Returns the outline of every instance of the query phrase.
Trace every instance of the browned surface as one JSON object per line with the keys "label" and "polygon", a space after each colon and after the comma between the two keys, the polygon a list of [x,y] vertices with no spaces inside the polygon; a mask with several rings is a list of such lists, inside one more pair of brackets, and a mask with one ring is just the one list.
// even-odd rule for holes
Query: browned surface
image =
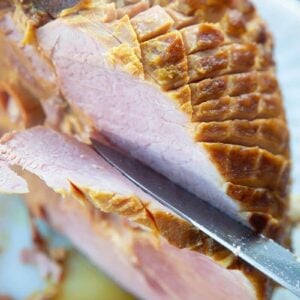
{"label": "browned surface", "polygon": [[141,44],[143,64],[146,72],[162,87],[167,90],[177,88],[188,82],[188,68],[186,56],[184,52],[184,45],[180,33],[175,31],[175,32],[165,34],[155,39],[145,42]]}
{"label": "browned surface", "polygon": [[252,93],[271,94],[275,92],[278,88],[278,84],[275,75],[271,70],[267,72],[253,72],[236,74],[207,79],[196,83],[190,84],[192,96],[191,100],[193,105],[197,105],[210,100],[215,100],[225,96],[229,96],[233,97],[240,96],[246,94]]}
{"label": "browned surface", "polygon": [[254,93],[235,97],[222,97],[217,100],[210,100],[197,106],[193,106],[193,113],[192,120],[195,122],[211,122],[216,121],[237,120],[247,120],[264,119],[275,118],[283,114],[283,110],[281,98],[279,94],[267,95],[263,95]]}
{"label": "browned surface", "polygon": [[268,214],[280,219],[285,216],[287,209],[287,204],[284,198],[281,198],[276,192],[272,192],[267,189],[259,189],[246,186],[238,185],[231,183],[229,183],[226,188],[227,194],[238,201],[241,207],[241,211],[256,212],[260,212]]}
{"label": "browned surface", "polygon": [[273,63],[266,50],[254,44],[250,44],[239,45],[241,44],[235,45],[235,44],[222,47],[216,50],[212,50],[205,53],[199,53],[188,55],[189,73],[189,78],[190,82],[194,82],[208,78],[226,74],[239,73],[257,70],[263,70],[265,67],[272,66]]}
{"label": "browned surface", "polygon": [[196,133],[196,140],[204,142],[215,142],[229,144],[242,145],[250,147],[258,146],[259,147],[267,150],[274,154],[286,154],[289,138],[289,134],[285,123],[279,119],[258,119],[253,121],[239,120],[234,120],[228,121],[201,123],[197,126]]}
{"label": "browned surface", "polygon": [[227,181],[230,182],[251,187],[263,188],[278,191],[285,196],[288,189],[289,162],[285,158],[279,155],[273,155],[267,151],[252,147],[246,147],[233,145],[229,145],[217,143],[204,144],[213,159],[219,167],[219,170]]}
{"label": "browned surface", "polygon": [[163,34],[164,34],[173,26],[174,22],[173,20],[161,6],[155,6],[143,12],[132,18],[131,22],[140,42],[142,42]]}

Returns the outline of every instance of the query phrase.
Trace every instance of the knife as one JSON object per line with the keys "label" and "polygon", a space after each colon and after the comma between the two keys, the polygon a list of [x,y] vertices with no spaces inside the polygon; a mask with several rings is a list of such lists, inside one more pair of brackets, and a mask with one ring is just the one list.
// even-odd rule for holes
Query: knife
{"label": "knife", "polygon": [[170,180],[139,161],[95,140],[91,141],[97,153],[132,182],[159,202],[187,221],[191,223],[200,230],[264,274],[300,297],[300,260],[292,253],[272,240],[267,238],[261,234],[256,233],[249,228],[223,213],[219,210],[208,203],[187,191]]}

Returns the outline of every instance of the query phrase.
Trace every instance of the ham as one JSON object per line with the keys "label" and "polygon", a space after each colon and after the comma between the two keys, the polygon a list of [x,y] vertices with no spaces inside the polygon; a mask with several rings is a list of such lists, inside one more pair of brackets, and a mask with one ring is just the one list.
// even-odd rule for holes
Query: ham
{"label": "ham", "polygon": [[[96,130],[120,147],[199,196],[207,200],[238,219],[247,219],[254,228],[258,229],[254,220],[260,219],[270,231],[278,231],[277,224],[282,217],[267,213],[253,205],[258,193],[268,194],[275,206],[288,203],[287,196],[290,164],[288,157],[288,136],[281,96],[274,73],[274,65],[271,57],[272,43],[264,26],[253,12],[247,18],[235,8],[226,8],[223,18],[214,24],[206,22],[176,30],[172,19],[161,6],[154,6],[130,19],[126,16],[112,23],[103,23],[95,30],[95,22],[78,15],[58,19],[45,25],[37,30],[37,39],[43,51],[53,62],[62,93],[72,107],[86,115]],[[233,33],[227,28],[234,11],[244,25],[244,34]],[[159,16],[160,22],[148,21],[152,15]],[[242,194],[244,204],[235,196]],[[262,34],[266,35],[262,42],[257,41]],[[275,130],[281,126],[283,135]],[[273,141],[271,147],[264,141]],[[220,140],[219,130],[225,138]]]}
{"label": "ham", "polygon": [[[51,224],[54,228],[67,236],[75,246],[89,256],[92,261],[125,288],[142,299],[180,299],[184,297],[188,299],[228,299],[228,296],[232,299],[256,299],[253,287],[239,270],[227,270],[215,263],[205,256],[186,249],[180,250],[162,240],[158,240],[153,234],[146,232],[130,223],[124,219],[110,214],[97,213],[88,206],[83,207],[73,199],[59,199],[55,201],[48,196],[40,201],[40,205],[46,213],[47,222]],[[218,281],[219,289],[213,288]],[[160,274],[159,279],[156,273]],[[45,189],[48,194],[50,191]]]}
{"label": "ham", "polygon": [[[106,239],[100,243],[92,242],[93,237],[101,239],[92,228],[99,220],[93,220],[84,212],[87,206],[98,212],[102,211],[113,220],[108,227],[116,231],[115,219],[127,220],[124,229],[132,238],[131,250],[137,246],[142,262],[139,266],[125,264],[122,270],[132,270],[135,284],[131,285],[122,274],[116,274],[116,280],[143,299],[168,299],[183,290],[188,298],[227,299],[226,286],[238,292],[230,298],[254,299],[268,297],[268,282],[257,272],[235,258],[227,251],[134,186],[97,156],[88,145],[90,137],[106,140],[151,166],[185,188],[242,222],[282,243],[288,241],[290,222],[288,218],[290,169],[289,136],[281,94],[277,80],[272,56],[273,46],[272,37],[249,0],[199,1],[180,0],[176,1],[62,1],[59,5],[45,0],[38,3],[29,1],[15,1],[15,7],[3,9],[0,25],[0,41],[4,68],[0,69],[0,106],[6,118],[11,119],[7,111],[7,104],[13,102],[17,108],[19,118],[15,123],[23,122],[23,127],[41,126],[5,135],[0,143],[0,159],[16,181],[16,175],[6,165],[18,166],[37,176],[54,192],[50,223],[72,239],[74,243],[109,273],[115,273],[116,264],[106,262],[93,252],[111,248],[118,252],[125,241],[115,244]],[[76,235],[77,230],[63,221],[60,212],[61,197],[67,197],[73,204],[78,200],[84,207],[74,204],[77,212],[65,209],[71,223],[78,217],[77,225],[84,227],[89,242],[82,246]],[[197,273],[193,267],[199,259],[199,268],[209,269],[223,288],[219,294],[212,283],[207,284],[203,279],[204,273]],[[152,278],[157,266],[163,266],[164,276],[159,283]],[[241,289],[234,287],[230,269],[237,270]],[[142,278],[149,280],[137,290],[134,286]],[[126,253],[121,260],[126,260],[138,254]],[[136,226],[142,231],[142,235],[131,228]],[[58,133],[45,127],[51,127],[64,134]],[[157,289],[158,285],[164,291],[161,295]],[[144,234],[148,239],[143,246]],[[215,270],[216,262],[222,265]],[[28,205],[32,208],[30,195]],[[193,277],[194,283],[187,282]]]}
{"label": "ham", "polygon": [[[247,279],[244,274],[255,274],[256,272],[242,263],[230,253],[174,214],[169,212],[163,207],[131,183],[109,165],[89,147],[68,137],[46,128],[37,127],[26,131],[3,137],[1,143],[1,157],[12,165],[20,167],[26,171],[24,177],[28,182],[30,194],[26,196],[29,206],[36,216],[41,216],[55,228],[70,238],[76,246],[87,254],[98,265],[109,273],[115,280],[141,298],[152,299],[181,299],[184,295],[188,299],[202,298],[207,299],[227,299],[230,295],[231,299],[254,299],[258,296],[252,286],[258,284],[262,287],[265,283],[259,274],[255,280]],[[214,289],[215,281],[221,286],[219,290]],[[235,266],[235,270],[230,270],[230,266]]]}

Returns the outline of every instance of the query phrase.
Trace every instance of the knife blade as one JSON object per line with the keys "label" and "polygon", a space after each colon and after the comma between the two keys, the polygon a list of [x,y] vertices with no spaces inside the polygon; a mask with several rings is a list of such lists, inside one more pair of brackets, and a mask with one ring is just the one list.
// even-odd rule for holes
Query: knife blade
{"label": "knife blade", "polygon": [[260,234],[256,233],[246,226],[235,220],[203,200],[192,194],[170,180],[139,161],[95,140],[91,140],[96,151],[100,156],[132,182],[159,202],[184,219],[191,223],[200,230],[264,274],[279,284],[285,287],[298,296],[300,296],[300,263],[295,255],[272,240]]}

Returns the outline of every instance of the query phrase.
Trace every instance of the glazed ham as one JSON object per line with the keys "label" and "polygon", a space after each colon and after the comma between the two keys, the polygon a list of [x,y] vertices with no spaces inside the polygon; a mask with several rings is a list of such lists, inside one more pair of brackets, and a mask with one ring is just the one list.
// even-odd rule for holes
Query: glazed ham
{"label": "glazed ham", "polygon": [[[83,113],[90,121],[93,127],[112,142],[153,167],[176,182],[239,219],[244,217],[238,212],[242,211],[254,228],[258,217],[272,231],[282,216],[273,214],[257,206],[257,194],[267,194],[271,201],[281,209],[286,197],[289,177],[288,137],[280,93],[274,74],[270,38],[261,22],[253,22],[257,17],[254,12],[244,16],[237,10],[226,8],[220,22],[213,24],[206,22],[176,30],[172,19],[161,6],[154,6],[130,19],[126,16],[113,22],[102,23],[96,31],[94,22],[80,14],[58,19],[45,25],[37,30],[37,38],[40,46],[54,65],[61,91],[74,109]],[[244,34],[233,36],[226,31],[228,19],[234,13],[244,25]],[[159,16],[160,22],[148,22],[152,15]],[[263,43],[255,42],[261,34],[265,35]]]}
{"label": "glazed ham", "polygon": [[[103,224],[100,218],[92,219],[86,211],[105,212],[111,232],[117,231],[120,220],[128,225],[123,228],[132,242],[130,249],[119,263],[133,272],[134,283],[130,284],[122,274],[115,274],[116,280],[144,299],[164,299],[183,298],[179,291],[184,291],[187,298],[228,299],[226,285],[238,293],[230,298],[254,299],[268,297],[268,285],[265,279],[203,234],[138,189],[100,159],[88,145],[90,137],[106,140],[151,166],[174,181],[242,222],[282,243],[288,239],[289,225],[287,214],[289,203],[289,137],[283,104],[272,57],[272,38],[251,3],[246,0],[206,1],[137,1],[42,1],[28,1],[15,1],[15,6],[2,9],[0,24],[0,61],[4,67],[0,71],[0,112],[10,119],[7,109],[9,103],[14,103],[18,112],[16,121],[5,125],[12,128],[30,127],[40,124],[45,126],[5,135],[1,140],[0,159],[14,181],[18,178],[6,165],[18,166],[43,180],[37,185],[43,190],[45,183],[52,191],[49,222],[68,236],[99,265],[112,274],[116,268],[112,263],[105,265],[105,258],[92,254],[110,247],[121,252],[123,240],[113,244],[108,236],[100,237],[93,229],[95,223]],[[67,197],[71,203],[79,200],[85,207],[74,204],[75,210],[66,211],[72,223],[77,218],[90,242],[82,246],[76,236],[76,229],[61,219],[61,197]],[[198,264],[212,273],[223,288],[220,293],[192,267]],[[157,265],[166,266],[160,283],[144,274],[155,274]],[[146,236],[146,245],[137,255],[134,250]],[[129,260],[140,255],[144,257],[137,266]],[[134,287],[142,277],[147,282],[138,289]],[[240,283],[240,289],[233,284],[232,273]],[[58,133],[45,127],[51,127],[64,133]],[[177,291],[172,282],[182,287]],[[100,243],[91,241],[93,236]],[[173,251],[175,260],[170,261]]]}

